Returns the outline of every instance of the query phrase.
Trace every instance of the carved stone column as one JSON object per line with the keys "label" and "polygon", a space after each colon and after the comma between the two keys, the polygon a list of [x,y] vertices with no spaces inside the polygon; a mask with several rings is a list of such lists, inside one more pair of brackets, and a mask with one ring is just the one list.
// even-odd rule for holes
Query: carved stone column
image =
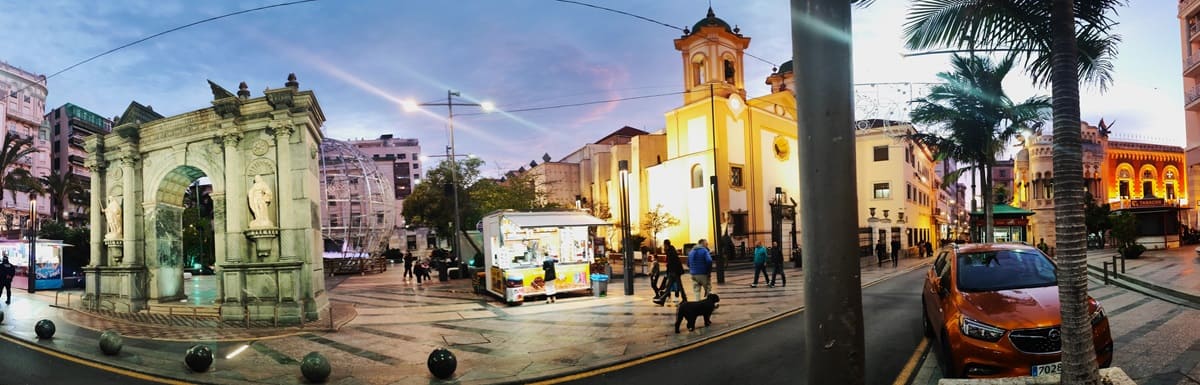
{"label": "carved stone column", "polygon": [[121,159],[123,182],[122,216],[124,241],[124,255],[123,264],[131,266],[142,266],[144,262],[137,246],[138,242],[137,238],[140,233],[138,223],[139,202],[137,198],[138,188],[137,172],[136,167],[139,161],[137,151],[131,148]]}
{"label": "carved stone column", "polygon": [[281,125],[272,127],[276,139],[277,161],[277,183],[276,190],[278,199],[279,227],[281,232],[279,256],[281,261],[296,261],[299,253],[296,248],[298,244],[297,231],[298,226],[295,219],[296,213],[304,212],[304,208],[295,207],[293,187],[292,162],[290,147],[290,138],[295,128],[289,123]]}
{"label": "carved stone column", "polygon": [[89,241],[90,255],[94,256],[92,266],[106,266],[110,257],[105,253],[103,239],[104,234],[107,230],[106,222],[102,215],[103,198],[107,195],[104,181],[106,169],[105,164],[99,157],[98,151],[93,147],[92,154],[86,165],[91,172],[90,191],[90,205],[91,209],[89,214],[90,228]]}
{"label": "carved stone column", "polygon": [[[225,238],[226,242],[225,259],[226,263],[242,263],[246,254],[246,240],[242,234],[246,220],[248,204],[244,196],[246,182],[243,160],[237,148],[242,137],[242,132],[230,132],[223,135],[226,172],[226,191],[232,192],[234,198],[225,201]],[[218,211],[214,208],[214,214]]]}
{"label": "carved stone column", "polygon": [[217,257],[214,263],[218,266],[228,261],[228,256],[227,245],[222,240],[226,239],[226,216],[225,212],[226,204],[224,193],[217,193],[215,192],[210,194],[213,204],[213,218],[212,227],[214,232],[213,236],[216,241],[214,241],[214,252]]}

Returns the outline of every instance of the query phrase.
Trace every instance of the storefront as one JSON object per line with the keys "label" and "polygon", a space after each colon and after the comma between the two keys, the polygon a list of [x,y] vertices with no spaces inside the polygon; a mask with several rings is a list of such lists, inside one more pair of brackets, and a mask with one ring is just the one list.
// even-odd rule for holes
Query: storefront
{"label": "storefront", "polygon": [[559,292],[590,290],[590,265],[594,258],[594,244],[591,236],[596,226],[609,226],[607,222],[578,211],[530,212],[497,211],[482,218],[486,290],[510,303],[521,303],[527,295],[544,294],[544,272],[541,264],[548,258],[557,258],[555,288]]}
{"label": "storefront", "polygon": [[[993,228],[994,242],[1019,242],[1030,243],[1028,239],[1029,217],[1035,213],[1004,204],[998,204],[993,206]],[[971,241],[976,243],[983,242],[985,216],[982,211],[972,211],[970,215],[971,227],[970,231]]]}
{"label": "storefront", "polygon": [[1135,216],[1137,225],[1137,243],[1142,245],[1149,249],[1159,249],[1180,247],[1180,236],[1182,224],[1180,212],[1184,210],[1183,205],[1177,200],[1167,200],[1160,198],[1126,200],[1110,203],[1110,208],[1113,213],[1128,212]]}
{"label": "storefront", "polygon": [[[62,266],[62,255],[63,247],[69,246],[60,241],[46,240],[37,240],[36,245],[36,279],[34,288],[38,290],[53,289],[59,289],[63,287]],[[30,244],[26,241],[6,240],[0,242],[0,254],[7,256],[9,260],[16,268],[16,275],[12,283],[12,289],[28,289],[29,263],[29,254]]]}

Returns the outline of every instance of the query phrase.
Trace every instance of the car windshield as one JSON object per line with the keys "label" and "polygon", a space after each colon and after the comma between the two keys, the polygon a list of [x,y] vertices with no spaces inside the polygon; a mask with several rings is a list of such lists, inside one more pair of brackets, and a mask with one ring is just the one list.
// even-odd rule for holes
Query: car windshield
{"label": "car windshield", "polygon": [[1035,251],[1021,250],[997,250],[977,253],[962,253],[957,256],[957,283],[960,291],[969,292],[991,291],[1050,286],[1056,285],[1055,266],[1043,255]]}

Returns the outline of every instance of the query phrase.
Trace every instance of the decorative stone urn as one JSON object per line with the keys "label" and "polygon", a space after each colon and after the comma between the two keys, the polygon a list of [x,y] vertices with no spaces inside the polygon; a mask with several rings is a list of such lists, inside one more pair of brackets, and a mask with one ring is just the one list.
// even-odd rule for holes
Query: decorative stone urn
{"label": "decorative stone urn", "polygon": [[246,236],[252,240],[255,245],[254,251],[256,256],[262,259],[269,257],[271,253],[274,239],[278,237],[279,233],[278,228],[258,228],[256,229],[250,229],[245,231]]}
{"label": "decorative stone urn", "polygon": [[107,246],[109,255],[111,256],[113,261],[115,265],[120,265],[123,260],[123,240],[118,240],[110,239],[103,242]]}

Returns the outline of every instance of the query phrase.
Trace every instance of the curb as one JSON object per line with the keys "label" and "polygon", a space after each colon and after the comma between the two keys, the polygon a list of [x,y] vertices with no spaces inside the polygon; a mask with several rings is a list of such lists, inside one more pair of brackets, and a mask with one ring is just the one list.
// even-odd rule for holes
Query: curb
{"label": "curb", "polygon": [[[1115,285],[1126,289],[1135,291],[1161,300],[1200,310],[1200,296],[1199,296],[1149,282],[1143,279],[1126,274],[1118,273],[1109,273],[1109,282]],[[1089,275],[1099,280],[1103,280],[1104,276],[1104,270],[1100,267],[1088,264]]]}

